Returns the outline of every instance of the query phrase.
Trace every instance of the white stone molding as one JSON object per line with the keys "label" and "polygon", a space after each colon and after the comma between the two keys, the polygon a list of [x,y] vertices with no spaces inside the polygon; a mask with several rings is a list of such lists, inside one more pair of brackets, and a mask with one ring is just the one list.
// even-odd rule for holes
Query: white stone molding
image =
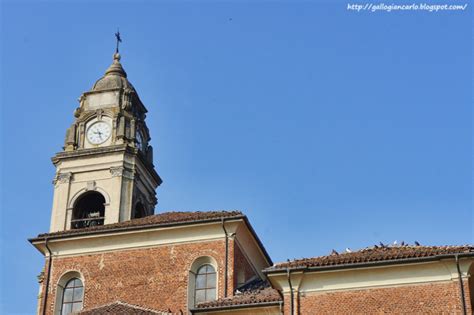
{"label": "white stone molding", "polygon": [[54,184],[58,183],[60,184],[69,183],[71,181],[72,177],[72,173],[71,172],[68,172],[64,173],[59,173],[56,178],[54,182]]}
{"label": "white stone molding", "polygon": [[110,172],[113,178],[114,177],[122,177],[133,180],[137,174],[133,174],[135,173],[133,171],[122,166],[117,166],[119,167],[110,167]]}
{"label": "white stone molding", "polygon": [[96,113],[97,121],[101,121],[102,120],[102,116],[104,112],[102,109],[97,109]]}
{"label": "white stone molding", "polygon": [[114,177],[118,177],[123,176],[123,174],[125,170],[125,168],[121,166],[117,166],[119,167],[110,167],[110,172],[113,178]]}
{"label": "white stone molding", "polygon": [[[69,201],[69,203],[67,209],[73,209],[76,201],[83,193],[87,192],[87,188],[82,188],[74,194],[74,195]],[[106,208],[110,203],[111,200],[110,197],[106,191],[100,187],[96,186],[94,190],[102,194],[105,200],[105,204],[104,204]]]}
{"label": "white stone molding", "polygon": [[94,181],[89,181],[87,182],[86,191],[95,191],[96,189],[96,182]]}

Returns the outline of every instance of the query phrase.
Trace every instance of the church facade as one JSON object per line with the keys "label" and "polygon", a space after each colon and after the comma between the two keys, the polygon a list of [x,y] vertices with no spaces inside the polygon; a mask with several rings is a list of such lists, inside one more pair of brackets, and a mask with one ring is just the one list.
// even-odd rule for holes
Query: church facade
{"label": "church facade", "polygon": [[45,258],[45,265],[40,275],[37,314],[342,314],[471,314],[474,301],[474,246],[424,246],[417,244],[378,245],[352,252],[338,253],[334,251],[326,256],[274,263],[245,214],[239,211],[179,212],[153,213],[157,200],[155,190],[163,182],[155,169],[149,131],[146,124],[146,109],[122,66],[118,49],[113,58],[113,63],[89,91],[82,94],[74,114],[74,121],[66,133],[64,149],[52,158],[56,170],[50,230],[28,240]]}

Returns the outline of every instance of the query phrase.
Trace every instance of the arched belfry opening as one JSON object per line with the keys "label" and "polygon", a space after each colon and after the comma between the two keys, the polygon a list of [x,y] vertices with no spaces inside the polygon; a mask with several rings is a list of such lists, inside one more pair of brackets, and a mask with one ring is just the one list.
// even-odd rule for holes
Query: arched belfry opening
{"label": "arched belfry opening", "polygon": [[146,216],[146,211],[142,203],[140,202],[138,202],[135,206],[133,213],[132,219],[142,218]]}
{"label": "arched belfry opening", "polygon": [[74,229],[90,227],[104,224],[105,209],[105,205],[106,201],[103,195],[97,192],[93,191],[91,192],[87,192],[82,195],[78,199],[75,203],[73,208],[73,212],[71,224],[71,228]]}

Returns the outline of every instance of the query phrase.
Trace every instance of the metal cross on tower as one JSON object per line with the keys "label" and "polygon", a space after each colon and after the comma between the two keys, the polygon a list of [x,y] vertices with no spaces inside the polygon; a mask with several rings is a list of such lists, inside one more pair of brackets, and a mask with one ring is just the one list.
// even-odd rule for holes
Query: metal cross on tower
{"label": "metal cross on tower", "polygon": [[120,35],[120,33],[118,29],[116,33],[115,32],[116,41],[117,39],[116,46],[116,53],[120,52],[119,51],[119,43],[122,42]]}

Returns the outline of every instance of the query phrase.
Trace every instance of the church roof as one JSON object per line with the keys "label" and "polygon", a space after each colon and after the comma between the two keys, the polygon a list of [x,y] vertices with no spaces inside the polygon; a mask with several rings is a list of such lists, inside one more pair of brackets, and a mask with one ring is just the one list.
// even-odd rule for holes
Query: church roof
{"label": "church roof", "polygon": [[57,236],[72,236],[85,235],[110,231],[112,232],[126,230],[158,227],[165,226],[190,224],[212,222],[219,221],[223,219],[236,218],[234,219],[243,218],[241,219],[247,218],[239,211],[209,211],[203,212],[199,211],[191,212],[174,211],[170,212],[166,212],[137,219],[130,220],[117,223],[95,226],[86,228],[76,229],[47,233],[39,234],[37,238],[49,238]]}
{"label": "church roof", "polygon": [[256,279],[238,288],[233,296],[218,299],[218,300],[199,303],[193,311],[193,313],[199,313],[199,310],[208,311],[211,309],[233,308],[246,307],[261,306],[278,305],[282,300],[280,293],[270,285],[266,280]]}
{"label": "church roof", "polygon": [[234,210],[230,211],[195,211],[191,212],[177,211],[166,212],[137,219],[130,220],[117,223],[101,225],[84,228],[67,230],[55,232],[39,234],[37,237],[29,239],[30,243],[43,242],[47,239],[61,239],[65,238],[98,234],[113,233],[128,231],[134,231],[165,227],[191,225],[195,224],[212,223],[231,220],[242,220],[245,224],[249,231],[253,236],[269,264],[273,264],[272,260],[248,219],[241,211]]}
{"label": "church roof", "polygon": [[436,260],[444,258],[449,258],[455,255],[464,256],[474,256],[474,246],[470,245],[450,246],[440,246],[402,245],[385,245],[381,244],[380,246],[374,246],[351,252],[349,249],[345,252],[341,253],[334,251],[329,255],[317,257],[297,259],[290,261],[278,263],[264,270],[265,273],[279,272],[287,270],[287,268],[294,269],[325,269],[349,267],[354,267],[358,265],[365,266],[371,264],[391,263],[414,262],[420,260]]}
{"label": "church roof", "polygon": [[105,315],[109,314],[120,315],[165,315],[172,314],[165,311],[158,311],[143,307],[126,303],[121,301],[117,301],[112,303],[96,307],[83,310],[76,314],[85,315]]}

